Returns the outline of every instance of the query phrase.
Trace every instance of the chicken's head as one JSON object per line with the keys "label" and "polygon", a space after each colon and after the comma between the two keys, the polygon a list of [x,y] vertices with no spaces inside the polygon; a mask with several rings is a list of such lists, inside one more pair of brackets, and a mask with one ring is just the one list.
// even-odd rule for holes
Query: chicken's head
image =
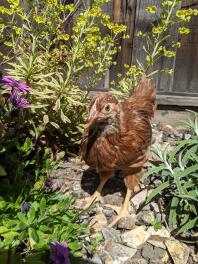
{"label": "chicken's head", "polygon": [[90,102],[89,112],[87,120],[87,126],[90,127],[95,124],[104,123],[102,124],[108,123],[116,117],[119,111],[119,104],[117,99],[112,95],[108,93],[104,93],[92,99],[91,104]]}

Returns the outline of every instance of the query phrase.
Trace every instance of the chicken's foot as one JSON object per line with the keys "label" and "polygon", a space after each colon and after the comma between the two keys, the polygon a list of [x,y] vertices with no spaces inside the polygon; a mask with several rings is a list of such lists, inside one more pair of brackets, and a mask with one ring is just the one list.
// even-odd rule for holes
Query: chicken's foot
{"label": "chicken's foot", "polygon": [[105,184],[111,176],[111,174],[109,173],[104,173],[100,175],[100,181],[99,185],[97,189],[92,196],[88,197],[85,198],[81,200],[83,203],[83,204],[85,203],[84,207],[83,205],[83,210],[85,210],[89,208],[93,203],[98,202],[102,202],[103,198],[102,200],[101,193]]}
{"label": "chicken's foot", "polygon": [[128,188],[127,187],[127,192],[125,198],[123,206],[122,205],[121,209],[116,217],[113,221],[114,222],[110,223],[108,227],[112,227],[122,218],[130,215],[128,210],[129,206],[129,202],[132,194],[132,190]]}

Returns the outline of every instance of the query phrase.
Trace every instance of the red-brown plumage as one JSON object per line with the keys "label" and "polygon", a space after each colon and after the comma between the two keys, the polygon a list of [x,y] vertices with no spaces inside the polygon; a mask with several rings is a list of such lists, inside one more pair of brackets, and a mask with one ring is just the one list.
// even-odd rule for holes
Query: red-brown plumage
{"label": "red-brown plumage", "polygon": [[[154,114],[156,105],[155,104],[156,91],[150,80],[143,78],[131,97],[120,103],[112,94],[102,94],[94,98],[91,102],[87,121],[87,125],[81,143],[81,154],[86,163],[92,168],[97,170],[100,175],[101,181],[89,204],[90,205],[94,200],[99,198],[99,195],[105,183],[112,175],[115,170],[122,170],[124,175],[125,184],[127,188],[127,193],[123,207],[119,217],[123,216],[127,209],[132,189],[137,185],[142,174],[141,169],[147,158],[148,149],[151,144],[152,132],[150,121]],[[113,222],[113,226],[117,221],[118,219]]]}
{"label": "red-brown plumage", "polygon": [[[153,117],[155,106],[155,89],[149,80],[143,79],[131,97],[123,102],[119,103],[113,95],[103,94],[93,99],[90,105],[90,111],[92,111],[93,105],[98,114],[104,108],[107,103],[112,103],[112,117],[110,116],[107,120],[99,119],[85,130],[81,145],[81,153],[84,160],[89,166],[98,170],[99,171],[124,170],[134,164],[138,158],[144,155],[151,143],[152,132],[150,123],[150,119]],[[89,123],[89,116],[88,118],[88,125]]]}

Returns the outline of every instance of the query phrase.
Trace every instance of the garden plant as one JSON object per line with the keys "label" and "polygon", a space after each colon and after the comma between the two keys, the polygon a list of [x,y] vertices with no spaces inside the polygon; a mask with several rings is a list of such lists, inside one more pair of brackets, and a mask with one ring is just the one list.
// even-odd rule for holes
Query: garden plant
{"label": "garden plant", "polygon": [[[111,1],[107,0],[80,1],[75,1],[75,4],[67,4],[60,0],[24,1],[6,0],[0,7],[0,43],[2,48],[0,63],[1,72],[0,83],[0,250],[5,250],[0,256],[0,263],[8,263],[8,249],[20,253],[12,256],[17,260],[39,257],[48,258],[43,252],[51,252],[51,261],[55,261],[62,257],[70,263],[69,257],[77,258],[82,256],[81,250],[85,245],[85,241],[89,235],[89,228],[80,221],[81,212],[74,207],[75,198],[58,193],[47,193],[45,189],[45,182],[52,169],[58,168],[61,159],[68,157],[72,151],[77,154],[88,106],[88,96],[91,89],[103,79],[108,68],[115,64],[114,57],[120,50],[119,42],[120,38],[127,38],[125,25],[113,23],[109,15],[103,11],[103,5]],[[182,232],[195,227],[198,221],[197,210],[198,191],[197,186],[197,139],[198,133],[197,114],[195,114],[195,121],[187,124],[191,127],[193,135],[191,139],[179,142],[174,152],[170,153],[157,151],[163,163],[156,166],[149,171],[145,177],[155,173],[162,173],[164,181],[148,196],[148,202],[161,192],[169,202],[168,213],[170,226],[181,226],[176,232]],[[146,36],[145,32],[140,32],[134,37],[142,38],[142,49],[145,55],[145,61],[130,65],[125,65],[126,70],[123,75],[119,74],[117,80],[111,83],[111,89],[121,99],[129,96],[144,73],[150,78],[158,72],[154,68],[157,61],[163,56],[168,58],[174,56],[181,43],[169,41],[170,37],[169,28],[177,25],[179,34],[189,34],[189,29],[184,25],[189,22],[192,16],[198,14],[196,9],[180,9],[181,1],[168,1],[162,0],[160,7],[148,6],[145,11],[158,18],[158,25],[152,25],[151,31]],[[88,251],[92,252],[99,242],[95,238],[90,241]],[[174,69],[163,69],[164,73],[172,74]],[[171,188],[171,192],[166,193],[167,188]]]}

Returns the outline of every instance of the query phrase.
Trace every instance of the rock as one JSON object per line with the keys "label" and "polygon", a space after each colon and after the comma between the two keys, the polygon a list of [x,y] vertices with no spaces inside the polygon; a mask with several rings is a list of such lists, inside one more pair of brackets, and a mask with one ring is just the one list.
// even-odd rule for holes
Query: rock
{"label": "rock", "polygon": [[187,140],[191,138],[191,134],[187,134],[189,133],[185,134],[187,133],[184,134],[184,139]]}
{"label": "rock", "polygon": [[91,260],[91,262],[86,262],[88,263],[101,264],[103,264],[101,259],[99,255],[98,254],[94,254],[94,255]]}
{"label": "rock", "polygon": [[109,194],[103,197],[103,201],[106,205],[107,204],[118,206],[121,206],[123,203],[123,198],[120,193],[115,193],[113,194]]}
{"label": "rock", "polygon": [[117,230],[113,228],[108,227],[103,229],[102,228],[102,232],[101,230],[103,236],[105,240],[109,240],[110,239],[114,240],[114,242],[122,243],[121,242],[121,235],[120,231]]}
{"label": "rock", "polygon": [[150,206],[153,211],[154,211],[155,215],[158,213],[160,213],[159,207],[157,203],[153,202],[151,202]]}
{"label": "rock", "polygon": [[161,249],[166,249],[166,247],[163,241],[151,239],[150,238],[147,242],[156,247],[163,248]]}
{"label": "rock", "polygon": [[142,258],[134,258],[133,256],[133,258],[125,262],[124,264],[148,264],[148,261]]}
{"label": "rock", "polygon": [[153,246],[151,245],[146,243],[143,248],[142,250],[142,254],[143,258],[148,260],[152,257],[153,253]]}
{"label": "rock", "polygon": [[166,250],[161,248],[154,247],[153,253],[154,259],[159,260],[161,260],[161,262],[163,262],[162,259],[164,258],[166,254]]}
{"label": "rock", "polygon": [[147,260],[150,262],[148,263],[154,263],[163,264],[162,258],[165,256],[166,252],[166,250],[158,248],[153,247],[151,244],[146,243],[143,248],[142,251],[142,257]]}
{"label": "rock", "polygon": [[115,212],[112,208],[104,206],[103,205],[103,209],[102,212],[107,216],[105,217],[110,217],[115,216]]}
{"label": "rock", "polygon": [[136,253],[136,249],[132,249],[130,248],[115,242],[112,240],[106,240],[104,245],[102,249],[100,249],[100,251],[102,255],[102,259],[104,264],[123,264],[128,260],[132,258],[135,254]]}
{"label": "rock", "polygon": [[137,225],[149,225],[155,220],[155,216],[153,212],[149,210],[150,211],[142,211],[137,215],[136,222]]}
{"label": "rock", "polygon": [[148,193],[147,189],[145,189],[135,195],[131,200],[132,204],[134,205],[137,210],[143,202],[145,202],[147,195],[147,191]]}
{"label": "rock", "polygon": [[165,241],[165,244],[167,248],[170,255],[174,262],[174,264],[187,264],[189,256],[190,250],[185,244],[179,242],[178,240],[172,239],[173,240],[169,240]]}
{"label": "rock", "polygon": [[170,233],[166,228],[162,226],[161,229],[159,229],[156,231],[153,226],[151,227],[149,227],[147,231],[151,239],[158,238],[170,238]]}
{"label": "rock", "polygon": [[117,224],[118,228],[122,229],[133,230],[131,229],[135,228],[135,220],[134,216],[130,216],[132,215],[128,216],[127,216],[120,219]]}
{"label": "rock", "polygon": [[95,233],[101,231],[102,229],[108,225],[108,223],[106,217],[103,213],[98,213],[100,214],[95,215],[92,219],[89,224],[91,231],[91,233]]}
{"label": "rock", "polygon": [[173,127],[169,125],[166,125],[162,127],[161,130],[162,131],[166,133],[170,133],[174,131]]}
{"label": "rock", "polygon": [[137,249],[143,245],[146,242],[150,235],[146,230],[146,227],[144,226],[140,226],[130,231],[128,231],[122,234],[121,238],[122,238],[123,243],[132,248]]}

